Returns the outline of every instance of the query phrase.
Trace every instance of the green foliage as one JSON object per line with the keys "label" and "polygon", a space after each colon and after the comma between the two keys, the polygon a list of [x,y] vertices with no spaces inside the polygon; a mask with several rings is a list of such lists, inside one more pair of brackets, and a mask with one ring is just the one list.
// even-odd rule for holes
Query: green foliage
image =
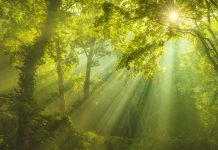
{"label": "green foliage", "polygon": [[218,145],[212,142],[208,142],[207,140],[203,139],[200,137],[179,138],[173,137],[163,136],[155,135],[151,135],[137,141],[131,146],[130,150],[136,149],[139,150],[175,150],[173,149],[180,150],[184,150],[188,149],[193,150],[197,149],[200,150],[206,150],[210,149],[213,150],[217,149],[217,147]]}
{"label": "green foliage", "polygon": [[17,125],[15,115],[10,113],[11,112],[1,112],[0,115],[0,123],[1,121],[0,128],[0,138],[1,140],[0,145],[0,149],[5,150],[15,149],[14,148],[16,139],[16,127]]}
{"label": "green foliage", "polygon": [[[118,68],[126,67],[137,72],[142,72],[147,76],[152,76],[157,69],[159,57],[163,54],[161,49],[166,41],[175,37],[182,36],[186,38],[191,36],[191,39],[199,39],[205,46],[205,54],[212,64],[215,70],[217,70],[217,46],[215,46],[217,42],[217,38],[215,34],[216,30],[216,26],[214,29],[214,24],[217,24],[217,8],[214,2],[193,1],[193,2],[181,0],[175,1],[163,0],[165,1],[129,1],[131,0],[119,1],[113,1],[105,2],[103,5],[104,14],[99,18],[96,24],[99,31],[103,32],[106,38],[110,39],[114,49],[118,50],[120,58],[118,65]],[[169,14],[174,11],[178,13],[178,17],[177,21],[173,22],[170,19]],[[205,34],[205,30],[210,30],[211,35]],[[128,37],[129,34],[133,34],[131,38]]]}
{"label": "green foliage", "polygon": [[117,137],[109,137],[105,139],[105,144],[108,150],[126,150],[130,148],[130,146],[133,142],[133,140],[127,138]]}
{"label": "green foliage", "polygon": [[[42,145],[46,148],[44,149],[64,149],[68,150],[75,149],[82,150],[86,150],[88,146],[88,144],[86,143],[84,135],[83,135],[77,131],[76,130],[72,123],[72,121],[68,118],[70,117],[55,117],[55,119],[48,120],[47,129],[50,133],[51,140],[50,143],[46,143]],[[49,148],[46,147],[48,146]]]}
{"label": "green foliage", "polygon": [[[25,142],[25,145],[27,149],[42,150],[59,150],[64,149],[68,150],[75,149],[82,150],[86,150],[90,147],[91,143],[90,144],[91,141],[86,138],[86,136],[77,131],[74,126],[70,118],[66,116],[55,115],[51,116],[42,116],[40,115],[33,118],[26,127],[29,136],[28,137]],[[16,119],[11,116],[5,116],[6,114],[1,113],[0,116],[1,117],[0,136],[1,141],[0,144],[0,148],[3,150],[8,150],[16,148],[16,127],[17,129]]]}
{"label": "green foliage", "polygon": [[[217,76],[218,68],[218,39],[217,35],[218,7],[215,0],[145,0],[96,0],[92,1],[88,0],[77,1],[67,0],[30,0],[26,1],[18,0],[0,0],[0,50],[11,57],[11,65],[17,68],[19,72],[18,88],[16,90],[16,97],[12,94],[0,96],[0,149],[6,150],[13,149],[41,149],[47,150],[76,149],[80,150],[97,149],[109,150],[134,149],[162,150],[177,149],[209,149],[213,150],[217,149],[218,101],[218,80]],[[111,74],[107,76],[105,80],[101,80],[96,74],[91,80],[91,68],[101,65],[99,59],[113,52],[117,57],[116,70],[126,68],[129,72],[123,71],[120,78],[129,79],[130,75],[137,77],[139,72],[147,78],[153,78],[158,72],[160,68],[160,59],[163,55],[163,48],[167,41],[180,37],[186,39],[194,45],[189,52],[180,56],[182,60],[179,65],[171,64],[175,71],[170,77],[176,85],[171,90],[174,99],[179,99],[175,103],[181,104],[190,100],[193,105],[193,113],[196,110],[203,125],[201,129],[207,131],[205,138],[197,136],[181,137],[187,132],[178,131],[180,125],[188,128],[187,133],[194,127],[185,122],[178,125],[179,121],[174,121],[176,127],[170,128],[177,131],[178,136],[166,136],[159,135],[145,136],[141,139],[130,139],[123,137],[103,137],[91,132],[84,134],[77,131],[69,117],[56,115],[47,116],[39,111],[47,107],[50,112],[48,105],[52,102],[44,101],[57,99],[66,92],[76,94],[68,96],[73,100],[79,100],[83,82],[87,95],[86,100],[89,95],[89,85],[95,81],[93,88],[100,95],[102,85],[113,80]],[[145,100],[149,99],[148,95],[150,91],[139,92],[135,90],[129,89],[129,93],[125,93],[125,100],[133,100],[124,106],[120,92],[115,98],[123,107],[127,106],[124,110],[114,111],[125,114],[128,110],[129,125],[119,127],[127,128],[133,124],[132,128],[137,127],[135,121],[139,121],[144,111]],[[80,55],[84,55],[87,59],[86,75],[82,74],[75,74],[74,69],[83,62]],[[60,95],[58,96],[57,88],[54,84],[56,75],[52,80],[50,76],[55,68],[59,79]],[[175,120],[184,119],[178,115],[187,113],[179,109],[173,114]],[[179,15],[174,21],[170,19],[169,14],[175,10]],[[35,101],[38,96],[43,107]],[[108,102],[106,110],[113,111]],[[160,98],[159,91],[153,96]],[[146,82],[146,80],[139,80],[138,82]],[[162,88],[168,88],[165,83]],[[134,86],[141,86],[137,82]],[[92,110],[97,107],[91,106]],[[107,72],[108,67],[103,71]],[[175,56],[175,60],[180,58]],[[124,120],[121,115],[120,120]],[[79,105],[75,104],[76,109]],[[44,80],[44,77],[50,78]],[[108,86],[113,89],[112,85]]]}

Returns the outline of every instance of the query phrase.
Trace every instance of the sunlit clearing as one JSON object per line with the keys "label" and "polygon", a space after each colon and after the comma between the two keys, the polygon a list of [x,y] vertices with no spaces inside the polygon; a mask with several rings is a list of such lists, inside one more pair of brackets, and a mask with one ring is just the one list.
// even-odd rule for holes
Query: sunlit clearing
{"label": "sunlit clearing", "polygon": [[170,19],[173,21],[177,20],[178,16],[179,15],[175,12],[171,12],[170,15]]}

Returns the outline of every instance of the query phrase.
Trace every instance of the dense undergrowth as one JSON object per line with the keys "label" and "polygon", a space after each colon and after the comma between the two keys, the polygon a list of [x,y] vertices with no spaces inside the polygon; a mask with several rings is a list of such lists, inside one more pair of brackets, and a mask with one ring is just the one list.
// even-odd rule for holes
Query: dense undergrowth
{"label": "dense undergrowth", "polygon": [[[28,130],[28,139],[26,139],[25,144],[26,149],[39,150],[133,150],[131,149],[138,150],[182,150],[186,149],[195,150],[218,150],[218,145],[216,137],[214,137],[208,140],[206,137],[196,137],[189,138],[179,137],[173,137],[150,134],[143,137],[134,139],[130,139],[125,137],[111,136],[100,136],[92,132],[82,132],[77,130],[74,125],[72,120],[69,116],[56,114],[48,116],[43,115],[39,115],[31,120],[26,130]],[[0,150],[11,150],[16,149],[16,130],[17,128],[16,117],[14,117],[9,113],[0,113]]]}

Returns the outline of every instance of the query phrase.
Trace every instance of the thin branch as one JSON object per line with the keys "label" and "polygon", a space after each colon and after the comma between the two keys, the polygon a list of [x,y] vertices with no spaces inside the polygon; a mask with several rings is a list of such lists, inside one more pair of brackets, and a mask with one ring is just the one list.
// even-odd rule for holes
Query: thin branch
{"label": "thin branch", "polygon": [[50,53],[51,57],[53,57],[56,61],[56,57],[50,48],[48,48],[48,52]]}
{"label": "thin branch", "polygon": [[218,4],[213,0],[209,0],[211,3],[212,4],[218,9]]}
{"label": "thin branch", "polygon": [[89,54],[88,53],[88,52],[86,48],[83,48],[84,54],[85,52],[85,54],[87,58]]}
{"label": "thin branch", "polygon": [[211,21],[211,10],[208,0],[205,0],[207,8],[207,19],[210,27]]}

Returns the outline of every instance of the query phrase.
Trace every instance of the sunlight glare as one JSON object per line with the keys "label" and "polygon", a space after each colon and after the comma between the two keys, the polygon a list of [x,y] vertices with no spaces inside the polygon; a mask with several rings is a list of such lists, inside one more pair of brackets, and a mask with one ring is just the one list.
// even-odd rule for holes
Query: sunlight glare
{"label": "sunlight glare", "polygon": [[174,21],[177,20],[178,16],[176,12],[171,12],[170,17],[170,19]]}

